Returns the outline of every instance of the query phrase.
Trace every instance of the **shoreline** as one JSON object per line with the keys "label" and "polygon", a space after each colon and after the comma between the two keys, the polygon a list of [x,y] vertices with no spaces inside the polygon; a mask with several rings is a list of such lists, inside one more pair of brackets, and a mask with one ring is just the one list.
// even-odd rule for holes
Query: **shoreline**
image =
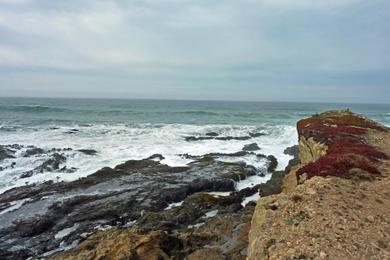
{"label": "shoreline", "polygon": [[[235,139],[245,139],[248,143],[237,153],[210,153],[200,156],[185,154],[181,155],[193,161],[185,166],[169,166],[162,163],[164,156],[157,154],[141,160],[130,160],[111,168],[105,167],[90,175],[70,182],[48,182],[11,189],[0,195],[0,234],[0,248],[4,258],[12,257],[16,259],[41,256],[56,259],[92,259],[96,256],[138,258],[159,257],[163,259],[221,259],[228,257],[239,259],[274,259],[282,256],[302,254],[317,257],[337,257],[335,253],[329,252],[326,246],[320,250],[315,246],[315,252],[308,246],[301,247],[295,246],[295,250],[287,250],[285,246],[290,247],[285,238],[305,239],[299,231],[302,223],[314,230],[322,225],[319,220],[313,228],[310,221],[320,215],[333,212],[335,207],[328,209],[326,203],[316,204],[319,193],[321,200],[327,201],[326,194],[321,189],[328,186],[334,192],[331,199],[341,199],[336,192],[343,193],[353,204],[354,198],[342,191],[366,185],[370,192],[371,186],[384,185],[387,180],[377,176],[375,171],[357,161],[355,166],[336,173],[345,174],[357,167],[370,171],[353,179],[334,176],[333,168],[326,173],[318,167],[330,167],[329,164],[320,164],[321,158],[334,151],[354,157],[359,155],[364,162],[371,155],[374,163],[384,160],[380,152],[390,139],[387,128],[349,112],[342,111],[325,113],[298,122],[299,146],[289,147],[282,152],[292,158],[283,172],[278,170],[277,158],[262,153],[254,143],[250,144],[252,136],[263,136],[259,133],[235,137],[223,136],[224,142],[231,142]],[[188,138],[189,145],[220,138],[217,133],[210,133]],[[259,168],[238,161],[251,156],[264,165]],[[309,204],[313,207],[324,206],[326,211],[308,209],[304,206]],[[346,115],[354,120],[342,121],[337,118]],[[390,170],[378,163],[378,172]],[[376,216],[372,222],[371,216],[367,215],[370,223],[376,223]],[[333,140],[339,140],[343,145],[333,144]],[[330,215],[329,219],[337,224],[336,218]],[[385,144],[378,143],[378,138],[385,140]],[[354,218],[360,223],[366,219]],[[346,209],[349,215],[354,209]],[[90,149],[84,153],[94,153]],[[299,211],[295,215],[289,211]],[[385,224],[378,222],[379,227]]]}

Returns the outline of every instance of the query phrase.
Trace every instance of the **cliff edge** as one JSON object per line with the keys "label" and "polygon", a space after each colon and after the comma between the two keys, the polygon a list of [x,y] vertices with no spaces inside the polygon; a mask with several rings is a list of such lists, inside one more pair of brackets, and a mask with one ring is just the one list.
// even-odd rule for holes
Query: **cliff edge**
{"label": "cliff edge", "polygon": [[366,118],[348,111],[329,111],[300,121],[296,124],[299,135],[299,157],[301,164],[294,166],[284,178],[281,194],[259,198],[252,220],[249,235],[248,259],[390,259],[390,156],[390,134],[388,128]]}

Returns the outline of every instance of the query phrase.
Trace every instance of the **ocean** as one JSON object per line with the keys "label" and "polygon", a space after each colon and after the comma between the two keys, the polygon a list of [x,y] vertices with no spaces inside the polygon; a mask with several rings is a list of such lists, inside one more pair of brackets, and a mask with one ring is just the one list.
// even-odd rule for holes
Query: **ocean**
{"label": "ocean", "polygon": [[[182,166],[191,162],[190,157],[182,154],[201,155],[209,153],[232,153],[240,151],[246,144],[257,143],[260,148],[259,153],[275,156],[279,162],[278,168],[283,169],[292,157],[284,153],[284,148],[297,144],[296,122],[300,119],[328,109],[343,109],[348,108],[386,125],[390,125],[390,105],[356,104],[328,104],[264,102],[193,101],[157,100],[70,99],[16,98],[0,98],[0,145],[18,144],[23,147],[17,150],[13,157],[0,161],[0,193],[17,186],[51,180],[58,181],[62,180],[71,181],[91,174],[103,167],[112,167],[131,159],[143,159],[155,154],[161,154],[165,158],[160,162],[172,166]],[[46,151],[58,151],[66,157],[66,161],[61,165],[73,171],[47,171],[24,178],[19,177],[24,173],[36,168],[48,159],[53,154],[48,152],[26,157],[26,151],[30,146],[39,147]],[[189,141],[185,137],[200,137],[212,132],[225,137],[241,137],[256,133],[263,133],[248,140],[223,140],[213,139]],[[249,155],[238,158],[227,157],[223,160],[240,160],[257,168],[264,167],[264,161],[254,156]],[[82,153],[79,149],[89,149],[97,151],[94,155]]]}

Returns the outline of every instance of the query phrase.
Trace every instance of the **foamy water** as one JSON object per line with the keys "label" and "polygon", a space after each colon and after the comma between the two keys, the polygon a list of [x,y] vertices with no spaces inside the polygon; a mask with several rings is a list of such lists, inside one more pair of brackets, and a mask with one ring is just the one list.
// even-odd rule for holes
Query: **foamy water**
{"label": "foamy water", "polygon": [[[0,166],[5,167],[13,162],[17,163],[15,167],[6,169],[0,173],[2,177],[0,180],[1,192],[17,186],[50,180],[58,181],[60,180],[71,181],[88,175],[103,167],[112,167],[131,159],[144,159],[153,154],[161,154],[166,158],[160,162],[172,166],[182,166],[192,161],[181,156],[182,154],[199,155],[210,153],[233,153],[241,150],[246,144],[257,143],[262,149],[256,152],[275,155],[279,162],[279,169],[283,169],[291,158],[283,153],[285,148],[297,143],[297,135],[294,126],[263,126],[201,125],[175,124],[142,124],[134,126],[119,124],[115,125],[99,124],[100,125],[84,126],[76,125],[69,127],[61,127],[54,129],[49,127],[25,129],[0,135],[0,144],[11,144],[32,145],[48,150],[55,148],[69,148],[73,150],[63,152],[67,158],[65,165],[69,168],[78,168],[74,173],[68,173],[48,172],[36,174],[29,178],[19,179],[20,174],[36,167],[48,158],[48,155],[38,155],[27,158],[23,156],[24,150],[20,151],[16,159],[7,159],[1,162]],[[266,135],[244,141],[238,140],[223,141],[219,140],[208,140],[191,142],[185,141],[185,136],[204,135],[209,132],[216,132],[223,136],[247,136],[250,132],[264,132]],[[259,169],[264,168],[266,162],[252,155],[241,157],[223,157],[219,160],[230,161],[243,161]],[[76,151],[80,149],[93,149],[97,151],[97,155],[87,155]],[[73,134],[66,133],[71,129],[78,129],[79,131]]]}
{"label": "foamy water", "polygon": [[[103,167],[112,167],[131,159],[142,159],[154,154],[161,154],[166,158],[160,162],[173,166],[182,166],[192,161],[180,154],[201,155],[209,153],[234,153],[240,151],[246,144],[257,143],[261,150],[255,152],[267,155],[274,155],[279,161],[278,169],[282,169],[286,166],[290,156],[283,154],[284,149],[297,143],[296,122],[300,119],[325,110],[350,108],[386,125],[390,125],[390,105],[282,103],[194,101],[131,100],[55,99],[34,99],[0,98],[0,145],[14,144],[31,145],[48,150],[53,148],[60,149],[71,148],[72,150],[59,151],[67,157],[67,162],[60,167],[76,168],[74,173],[45,172],[26,178],[19,178],[22,174],[37,167],[49,158],[47,154],[28,157],[23,157],[26,148],[18,152],[15,159],[7,159],[0,162],[0,192],[17,186],[50,180],[58,181],[62,180],[69,181],[91,174]],[[185,141],[185,136],[203,136],[209,132],[216,132],[221,136],[246,136],[250,133],[264,133],[265,135],[244,141],[236,140],[223,141],[219,140],[209,140],[189,142]],[[265,161],[253,155],[242,157],[223,157],[218,160],[233,161],[242,160],[260,170],[265,168]],[[77,151],[79,149],[92,149],[97,151],[96,155],[87,155]],[[73,129],[78,129],[71,134],[67,133]]]}

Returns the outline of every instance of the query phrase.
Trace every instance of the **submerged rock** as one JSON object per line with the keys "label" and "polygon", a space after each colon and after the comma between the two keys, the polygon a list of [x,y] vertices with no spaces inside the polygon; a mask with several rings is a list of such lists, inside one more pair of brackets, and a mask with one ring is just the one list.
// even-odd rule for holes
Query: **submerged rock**
{"label": "submerged rock", "polygon": [[66,162],[66,157],[63,155],[58,153],[54,153],[51,157],[45,161],[39,166],[32,170],[26,172],[21,175],[20,178],[27,178],[39,173],[50,172],[73,172],[72,169],[67,169],[67,167],[65,166],[61,168],[60,169],[60,165]]}
{"label": "submerged rock", "polygon": [[30,148],[27,150],[25,152],[23,156],[25,157],[29,157],[35,155],[42,154],[46,153],[44,152],[46,151],[40,148],[34,147],[35,148]]}
{"label": "submerged rock", "polygon": [[254,138],[266,135],[265,133],[259,132],[252,132],[248,134],[250,135],[250,136]]}
{"label": "submerged rock", "polygon": [[15,158],[14,153],[15,155],[15,150],[11,149],[11,147],[10,146],[6,146],[0,145],[0,161],[5,160],[3,159],[8,159]]}
{"label": "submerged rock", "polygon": [[215,132],[209,132],[205,134],[207,135],[206,136],[216,137],[220,135],[219,134]]}
{"label": "submerged rock", "polygon": [[245,145],[242,150],[247,151],[253,151],[260,150],[260,147],[256,144],[258,143],[253,143],[251,144]]}
{"label": "submerged rock", "polygon": [[207,133],[206,136],[186,136],[185,139],[187,141],[194,141],[213,140],[227,141],[234,140],[239,140],[243,141],[258,137],[264,135],[263,133],[249,133],[249,135],[245,136],[220,136],[219,134],[215,133]]}
{"label": "submerged rock", "polygon": [[165,159],[165,157],[163,155],[159,154],[154,154],[145,159],[150,160],[156,160],[160,161]]}
{"label": "submerged rock", "polygon": [[275,156],[271,155],[265,156],[267,155],[262,154],[258,154],[256,155],[260,158],[266,158],[268,160],[268,164],[267,171],[271,173],[271,172],[275,171],[276,167],[277,169],[278,163],[277,158]]}
{"label": "submerged rock", "polygon": [[87,155],[96,155],[97,153],[97,151],[92,149],[79,149],[78,151]]}

